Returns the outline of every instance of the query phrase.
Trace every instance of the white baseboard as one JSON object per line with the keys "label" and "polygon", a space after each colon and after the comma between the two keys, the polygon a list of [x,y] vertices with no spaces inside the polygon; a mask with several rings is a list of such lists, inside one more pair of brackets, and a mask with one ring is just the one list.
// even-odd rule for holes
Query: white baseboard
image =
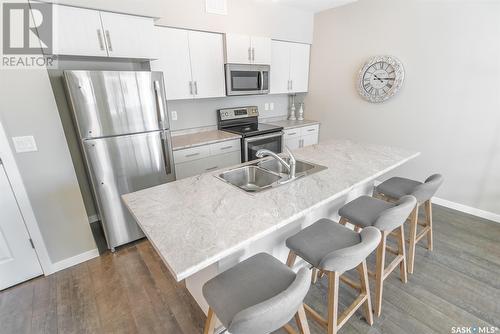
{"label": "white baseboard", "polygon": [[493,222],[500,223],[500,215],[487,211],[475,208],[458,203],[443,199],[437,197],[433,197],[432,202],[435,204],[443,206],[452,209],[469,214],[482,218],[493,221]]}
{"label": "white baseboard", "polygon": [[84,262],[99,256],[99,252],[98,249],[92,249],[92,250],[85,252],[69,258],[62,260],[58,262],[52,263],[50,272],[46,273],[46,275],[51,274]]}

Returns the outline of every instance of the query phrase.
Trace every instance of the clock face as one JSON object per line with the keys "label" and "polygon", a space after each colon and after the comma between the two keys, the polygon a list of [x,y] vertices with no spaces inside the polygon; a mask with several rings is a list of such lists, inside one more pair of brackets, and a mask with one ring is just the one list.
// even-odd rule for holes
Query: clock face
{"label": "clock face", "polygon": [[397,93],[401,87],[404,79],[404,70],[402,65],[395,57],[379,56],[369,60],[361,70],[359,79],[358,88],[359,93],[368,101],[377,103],[385,101]]}

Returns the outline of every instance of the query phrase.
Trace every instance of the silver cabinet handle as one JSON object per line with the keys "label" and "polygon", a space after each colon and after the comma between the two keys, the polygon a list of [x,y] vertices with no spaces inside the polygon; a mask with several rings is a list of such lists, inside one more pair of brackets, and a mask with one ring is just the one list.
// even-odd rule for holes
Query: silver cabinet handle
{"label": "silver cabinet handle", "polygon": [[193,87],[192,83],[194,82],[190,81],[189,82],[189,87],[190,95],[193,95]]}
{"label": "silver cabinet handle", "polygon": [[293,92],[293,80],[290,80],[290,88]]}
{"label": "silver cabinet handle", "polygon": [[316,131],[316,129],[315,129],[310,129],[306,131],[311,132]]}
{"label": "silver cabinet handle", "polygon": [[291,90],[290,84],[291,80],[288,80],[288,82],[287,89],[290,90]]}
{"label": "silver cabinet handle", "polygon": [[186,157],[193,157],[198,155],[201,153],[191,153],[193,154],[188,154],[184,156]]}
{"label": "silver cabinet handle", "polygon": [[255,61],[255,48],[252,48],[252,61]]}
{"label": "silver cabinet handle", "polygon": [[295,135],[298,133],[294,132],[292,133],[290,133],[286,134],[290,136],[291,135]]}
{"label": "silver cabinet handle", "polygon": [[206,168],[205,171],[209,171],[218,169],[218,166],[213,166],[215,167]]}
{"label": "silver cabinet handle", "polygon": [[106,30],[105,33],[106,38],[107,42],[108,49],[109,51],[113,51],[113,49],[111,41],[110,34],[109,30]]}
{"label": "silver cabinet handle", "polygon": [[232,145],[230,146],[221,147],[220,150],[224,150],[232,148],[233,146]]}
{"label": "silver cabinet handle", "polygon": [[105,49],[102,33],[100,29],[97,29],[97,34],[100,50],[105,50]]}
{"label": "silver cabinet handle", "polygon": [[198,95],[198,92],[197,81],[194,81],[194,94],[197,95]]}
{"label": "silver cabinet handle", "polygon": [[251,47],[249,47],[248,50],[248,60],[251,61],[252,60],[251,57]]}

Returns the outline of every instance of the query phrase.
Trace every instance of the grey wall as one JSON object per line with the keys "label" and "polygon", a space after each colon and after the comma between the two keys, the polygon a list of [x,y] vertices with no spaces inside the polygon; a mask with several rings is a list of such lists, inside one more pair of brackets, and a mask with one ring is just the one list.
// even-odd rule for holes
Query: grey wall
{"label": "grey wall", "polygon": [[[258,106],[261,118],[272,117],[286,117],[288,110],[288,95],[263,95],[261,96],[233,97],[228,97],[211,99],[189,100],[182,100],[168,101],[168,105],[169,115],[173,111],[177,111],[178,117],[177,121],[170,120],[172,130],[179,130],[200,127],[213,126],[217,125],[216,110],[221,108],[225,108],[254,105]],[[265,103],[270,103],[274,103],[274,110],[265,111]],[[299,95],[296,101],[302,100],[303,95]]]}
{"label": "grey wall", "polygon": [[[311,117],[322,122],[321,137],[342,137],[409,148],[423,152],[421,156],[395,173],[421,180],[433,172],[444,173],[446,180],[438,194],[440,198],[499,214],[500,207],[500,3],[493,1],[475,1],[361,0],[357,3],[316,14],[311,61],[310,91],[305,101]],[[355,89],[357,73],[368,57],[380,54],[389,54],[400,58],[406,69],[406,82],[400,94],[388,102],[378,105],[366,102],[359,97]]]}
{"label": "grey wall", "polygon": [[49,69],[48,72],[62,125],[69,149],[81,192],[84,201],[86,212],[89,217],[95,216],[97,212],[84,162],[77,133],[74,126],[72,116],[65,92],[63,77],[63,70],[149,70],[149,63],[136,63],[128,61],[119,61],[115,60],[111,61],[103,58],[98,60],[80,59],[70,58],[64,59],[59,60],[58,65],[58,69]]}
{"label": "grey wall", "polygon": [[52,262],[63,260],[96,248],[91,232],[80,191],[57,109],[46,70],[24,70],[0,70],[0,120],[3,124],[8,137],[34,135],[39,151],[26,153],[14,153],[16,161],[37,220],[39,227]]}

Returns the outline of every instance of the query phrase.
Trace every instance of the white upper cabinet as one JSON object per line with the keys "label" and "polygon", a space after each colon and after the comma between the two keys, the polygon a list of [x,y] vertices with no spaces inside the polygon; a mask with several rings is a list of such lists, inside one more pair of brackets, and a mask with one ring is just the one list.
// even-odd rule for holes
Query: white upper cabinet
{"label": "white upper cabinet", "polygon": [[209,33],[162,27],[156,27],[156,40],[160,47],[159,59],[151,62],[151,69],[155,71],[162,71],[164,75],[167,100],[221,97],[225,96],[225,87],[223,45],[222,34]]}
{"label": "white upper cabinet", "polygon": [[154,21],[152,18],[142,17],[104,12],[100,13],[106,43],[110,57],[145,58],[156,58],[157,54],[155,44],[153,39],[154,31]]}
{"label": "white upper cabinet", "polygon": [[222,34],[209,33],[193,31],[189,31],[189,46],[191,63],[192,77],[193,81],[195,98],[209,98],[225,96],[225,83],[224,68],[223,45]]}
{"label": "white upper cabinet", "polygon": [[288,42],[272,41],[272,56],[270,78],[270,94],[278,94],[289,93],[290,89],[290,47]]}
{"label": "white upper cabinet", "polygon": [[267,37],[261,37],[227,33],[225,36],[225,53],[226,57],[225,59],[226,63],[239,64],[271,64],[271,39]]}
{"label": "white upper cabinet", "polygon": [[308,92],[310,45],[297,43],[277,41],[272,41],[271,81],[270,94],[293,93]]}
{"label": "white upper cabinet", "polygon": [[150,18],[119,14],[59,5],[54,5],[54,44],[53,53],[57,55],[88,56],[96,56],[151,59],[157,57],[157,50],[153,38],[154,20]]}
{"label": "white upper cabinet", "polygon": [[296,93],[301,92],[307,92],[308,90],[309,69],[310,51],[310,45],[306,44],[290,43],[290,73],[291,91]]}
{"label": "white upper cabinet", "polygon": [[151,71],[162,71],[164,75],[165,88],[167,100],[186,99],[193,98],[192,89],[192,80],[190,59],[189,50],[188,31],[186,30],[159,27],[155,27],[155,38],[159,48],[159,59],[151,61]]}
{"label": "white upper cabinet", "polygon": [[100,15],[99,11],[78,8],[65,6],[53,6],[54,10],[54,38],[53,53],[59,55],[99,56],[108,56],[104,38],[104,34],[101,23]]}

